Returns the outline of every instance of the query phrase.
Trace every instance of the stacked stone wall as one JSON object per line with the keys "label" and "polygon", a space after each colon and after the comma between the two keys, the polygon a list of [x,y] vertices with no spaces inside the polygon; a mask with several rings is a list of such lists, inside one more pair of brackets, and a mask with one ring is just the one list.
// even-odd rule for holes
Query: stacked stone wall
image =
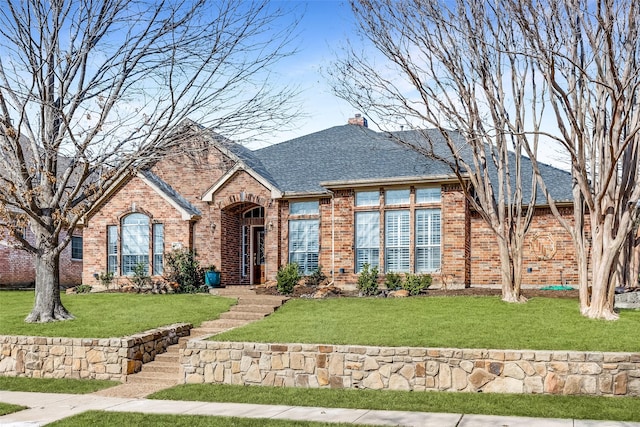
{"label": "stacked stone wall", "polygon": [[125,381],[126,376],[140,371],[143,364],[152,361],[157,354],[165,352],[167,347],[177,343],[180,337],[189,335],[191,324],[176,324],[121,338],[110,338],[98,339],[19,336],[0,336],[0,376],[43,378],[65,378]]}
{"label": "stacked stone wall", "polygon": [[327,388],[382,389],[392,390],[486,392],[568,395],[621,396],[640,396],[640,353],[583,352],[569,351],[454,349],[303,344],[272,344],[191,340],[182,353],[181,359],[184,382],[189,383],[216,383],[250,385]]}

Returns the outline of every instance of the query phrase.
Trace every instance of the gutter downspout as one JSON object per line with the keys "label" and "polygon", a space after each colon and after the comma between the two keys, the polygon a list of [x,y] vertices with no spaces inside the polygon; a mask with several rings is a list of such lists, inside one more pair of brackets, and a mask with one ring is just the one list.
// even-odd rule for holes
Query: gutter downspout
{"label": "gutter downspout", "polygon": [[329,190],[331,197],[331,277],[332,283],[335,283],[335,212],[334,193]]}

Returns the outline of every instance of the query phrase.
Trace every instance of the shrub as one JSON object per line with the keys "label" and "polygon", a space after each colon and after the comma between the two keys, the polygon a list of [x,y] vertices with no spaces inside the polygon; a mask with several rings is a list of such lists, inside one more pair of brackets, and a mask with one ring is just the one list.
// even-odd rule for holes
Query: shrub
{"label": "shrub", "polygon": [[326,276],[322,271],[320,266],[318,266],[311,274],[305,277],[305,286],[312,287],[316,287],[320,285],[327,277]]}
{"label": "shrub", "polygon": [[134,266],[133,270],[133,274],[130,279],[135,288],[139,290],[146,286],[150,284],[150,277],[147,272],[147,267],[144,263],[139,263]]}
{"label": "shrub", "polygon": [[179,287],[175,290],[179,293],[189,293],[206,292],[207,288],[204,282],[204,269],[200,267],[199,262],[196,258],[196,253],[187,249],[179,249],[168,253],[166,257],[166,268],[165,277],[170,281],[178,283]]}
{"label": "shrub", "polygon": [[402,286],[402,288],[408,291],[410,295],[417,295],[428,288],[432,283],[432,279],[431,275],[427,274],[408,274]]}
{"label": "shrub", "polygon": [[357,287],[361,294],[365,296],[370,296],[378,294],[378,285],[377,281],[378,275],[378,270],[377,266],[370,269],[370,265],[366,263],[362,266],[362,270],[358,277]]}
{"label": "shrub", "polygon": [[90,292],[92,288],[90,285],[82,284],[75,287],[76,294],[77,293],[88,293]]}
{"label": "shrub", "polygon": [[108,289],[113,281],[114,277],[114,273],[112,272],[101,272],[98,276],[98,280],[100,281],[101,285]]}
{"label": "shrub", "polygon": [[388,290],[397,290],[402,288],[402,276],[398,273],[392,272],[388,272],[385,276],[385,285]]}
{"label": "shrub", "polygon": [[283,294],[288,295],[292,293],[295,285],[297,284],[300,279],[300,275],[297,263],[290,263],[285,266],[280,268],[276,276],[277,284],[276,286],[279,293]]}

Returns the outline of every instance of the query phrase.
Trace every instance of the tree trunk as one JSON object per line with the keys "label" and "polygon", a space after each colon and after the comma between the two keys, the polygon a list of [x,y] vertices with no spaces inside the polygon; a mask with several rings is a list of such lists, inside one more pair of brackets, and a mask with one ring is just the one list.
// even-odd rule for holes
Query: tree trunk
{"label": "tree trunk", "polygon": [[46,239],[40,238],[37,243],[40,250],[36,255],[35,264],[35,301],[34,306],[30,314],[26,317],[25,322],[33,323],[37,322],[42,323],[50,322],[60,320],[66,320],[75,318],[65,308],[62,304],[60,297],[59,276],[59,253],[55,245],[46,244]]}
{"label": "tree trunk", "polygon": [[525,303],[527,300],[521,293],[522,269],[514,267],[516,262],[521,262],[521,257],[517,258],[517,254],[510,253],[508,245],[505,241],[504,237],[500,237],[497,239],[499,247],[501,265],[502,289],[502,300],[511,303]]}
{"label": "tree trunk", "polygon": [[[608,245],[609,240],[608,236],[597,235],[603,232],[604,224],[598,224],[594,226],[593,245],[591,252],[591,260],[592,274],[590,298],[588,294],[587,301],[581,301],[581,311],[584,316],[595,319],[616,320],[620,317],[614,310],[614,297],[616,282],[616,270],[619,253],[615,253],[615,250]],[[592,216],[592,221],[595,221]]]}

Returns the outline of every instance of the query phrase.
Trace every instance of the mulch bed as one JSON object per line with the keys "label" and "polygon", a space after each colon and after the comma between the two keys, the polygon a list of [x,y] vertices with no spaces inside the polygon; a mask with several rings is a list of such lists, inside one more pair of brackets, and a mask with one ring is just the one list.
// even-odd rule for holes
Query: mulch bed
{"label": "mulch bed", "polygon": [[[495,288],[475,287],[460,289],[451,289],[447,290],[441,289],[428,289],[425,296],[501,296],[501,290]],[[551,298],[579,298],[578,290],[552,290],[524,289],[522,292],[526,298],[542,297]],[[296,298],[305,297],[313,294],[317,289],[312,287],[300,286],[296,286],[292,295],[289,296]],[[254,290],[257,294],[268,295],[279,295],[275,287],[258,287]],[[357,291],[343,291],[341,295],[346,297],[353,296],[357,296]]]}

